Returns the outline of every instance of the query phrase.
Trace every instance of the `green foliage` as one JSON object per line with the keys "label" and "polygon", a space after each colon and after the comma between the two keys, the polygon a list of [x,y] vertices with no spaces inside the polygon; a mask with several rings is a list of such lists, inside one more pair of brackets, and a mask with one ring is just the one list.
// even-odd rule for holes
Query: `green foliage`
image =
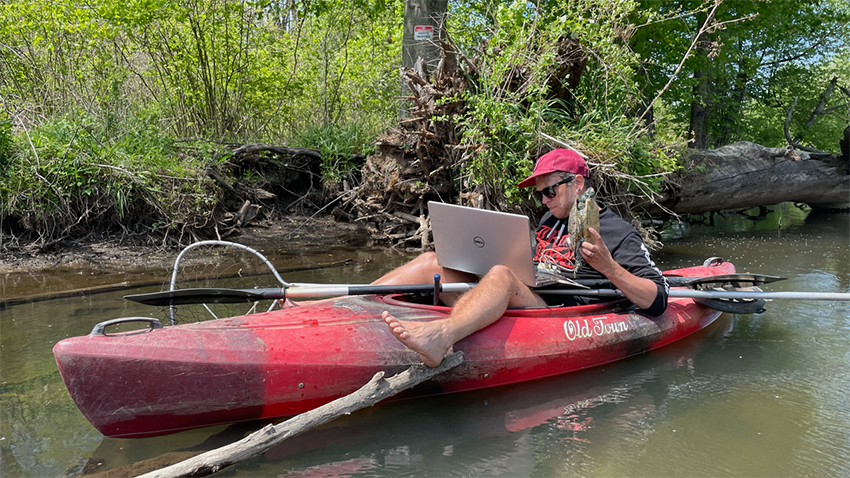
{"label": "green foliage", "polygon": [[[201,174],[210,158],[221,157],[210,142],[262,142],[320,149],[325,180],[338,183],[357,166],[352,157],[371,153],[375,137],[398,120],[403,0],[321,0],[306,2],[207,0],[52,1],[8,0],[0,5],[0,98],[9,117],[0,116],[0,213],[47,237],[95,222],[170,230],[202,223],[219,202],[218,192]],[[477,66],[469,69],[471,88],[462,94],[468,110],[460,117],[434,120],[456,122],[462,143],[469,146],[462,182],[480,185],[488,196],[525,204],[529,192],[516,189],[516,180],[528,174],[542,147],[558,146],[548,136],[571,143],[594,162],[615,165],[597,170],[635,193],[657,188],[663,173],[676,168],[675,151],[690,131],[689,112],[695,100],[708,102],[710,147],[741,139],[777,146],[784,144],[781,126],[793,100],[798,99],[790,130],[806,144],[834,151],[839,131],[849,122],[845,97],[836,92],[825,107],[829,112],[809,127],[805,124],[833,75],[845,89],[850,75],[850,10],[844,0],[804,0],[797,2],[725,1],[717,11],[717,26],[653,107],[653,133],[636,119],[671,78],[714,2],[633,0],[545,0],[540,2],[462,0],[450,3],[449,33],[464,57]],[[578,78],[562,78],[560,69],[576,59],[563,57],[568,40],[576,43],[586,65],[571,72]],[[694,94],[699,78],[711,78],[707,94]],[[555,89],[569,89],[568,97],[554,95]]]}
{"label": "green foliage", "polygon": [[[125,2],[62,0],[47,2],[12,0],[0,4],[0,96],[5,110],[13,113],[23,129],[13,137],[0,136],[0,146],[12,143],[11,152],[0,158],[0,168],[23,172],[0,185],[2,215],[48,240],[68,234],[72,228],[108,224],[137,229],[171,230],[184,227],[204,227],[218,200],[216,189],[202,178],[204,153],[215,150],[208,142],[260,142],[287,145],[313,136],[303,143],[323,150],[329,181],[336,181],[350,166],[350,152],[367,153],[375,137],[397,119],[403,2],[399,0],[323,0],[318,2],[206,1],[129,0]],[[173,144],[191,145],[191,149],[175,151]],[[11,133],[6,122],[2,122],[0,132]],[[136,222],[120,222],[132,215]]]}
{"label": "green foliage", "polygon": [[295,114],[284,118],[278,129],[294,133],[302,129],[332,125],[358,125],[374,131],[382,131],[396,121],[399,109],[398,97],[400,90],[398,67],[401,55],[403,1],[387,2],[386,7],[378,12],[358,9],[356,2],[338,0],[323,2],[323,15],[303,17],[298,30],[289,33],[283,38],[285,51],[292,52],[291,84],[297,85],[297,92],[284,100],[282,106]]}
{"label": "green foliage", "polygon": [[167,223],[173,229],[197,216],[210,216],[217,202],[216,191],[202,174],[204,163],[176,154],[170,140],[155,129],[155,118],[144,117],[135,121],[113,124],[111,132],[102,124],[80,112],[67,116],[55,116],[16,138],[15,173],[0,184],[1,214],[13,220],[21,228],[32,231],[46,241],[77,234],[91,226],[109,229],[119,227],[127,231],[145,231],[145,219]]}
{"label": "green foliage", "polygon": [[31,106],[48,115],[81,107],[90,111],[110,107],[114,100],[115,87],[127,78],[127,69],[114,61],[115,52],[112,47],[116,40],[114,30],[100,19],[94,9],[71,2],[39,2],[24,0],[0,4],[0,35],[4,40],[4,46],[0,52],[0,90],[7,102],[6,107],[12,109],[23,106]]}
{"label": "green foliage", "polygon": [[[632,175],[646,175],[672,170],[677,164],[649,136],[632,132],[634,121],[628,117],[637,107],[641,99],[633,79],[638,60],[622,40],[627,19],[634,5],[628,2],[587,1],[583,2],[554,2],[537,6],[524,2],[493,4],[485,13],[479,4],[461,4],[459,10],[477,20],[451,33],[461,45],[487,44],[487,50],[481,55],[473,86],[466,94],[468,113],[461,123],[464,143],[488,146],[466,166],[475,182],[485,184],[493,199],[504,195],[511,203],[528,201],[529,193],[516,188],[517,179],[528,175],[543,143],[561,147],[545,139],[541,133],[567,141],[596,161],[616,165],[616,169]],[[564,62],[562,46],[569,40],[577,41],[588,63],[571,102],[552,97],[553,77]],[[641,187],[658,188],[660,175],[640,183]]]}
{"label": "green foliage", "polygon": [[639,180],[629,182],[626,177],[619,177],[617,181],[623,181],[626,191],[636,194],[646,194],[659,191],[663,177],[663,173],[673,171],[680,167],[678,161],[679,151],[671,151],[667,143],[658,142],[648,135],[643,135],[629,140],[629,134],[633,126],[632,121],[623,116],[615,121],[608,121],[597,115],[589,114],[581,119],[580,127],[564,134],[571,134],[572,140],[594,152],[593,160],[601,164],[614,165],[619,172]]}
{"label": "green foliage", "polygon": [[12,171],[13,137],[11,125],[11,121],[4,112],[0,112],[0,178],[9,175]]}
{"label": "green foliage", "polygon": [[[782,129],[788,113],[794,105],[789,130],[792,137],[800,136],[802,144],[815,147],[822,150],[837,152],[839,139],[843,137],[843,131],[850,122],[850,100],[840,88],[850,89],[850,46],[836,54],[832,59],[825,63],[805,66],[799,65],[788,65],[779,69],[768,81],[764,98],[748,102],[744,117],[741,123],[742,132],[746,137],[761,138],[761,143],[769,146],[780,147],[788,144]],[[824,104],[822,109],[828,113],[815,117],[811,125],[807,125],[818,105],[824,98],[824,94],[833,78],[837,79],[837,86]]]}
{"label": "green foliage", "polygon": [[[701,103],[707,106],[707,147],[717,147],[739,140],[746,140],[768,145],[787,145],[781,132],[785,114],[777,114],[781,110],[788,111],[796,96],[800,98],[796,112],[806,121],[830,77],[824,70],[829,64],[848,64],[847,47],[850,36],[850,9],[844,0],[803,0],[794,2],[728,1],[721,4],[715,15],[715,28],[709,29],[703,41],[697,43],[695,52],[688,58],[678,76],[662,97],[663,104],[676,123],[684,126],[681,133],[689,133],[696,127],[689,121],[692,104]],[[645,95],[651,99],[666,85],[703,23],[713,3],[700,0],[679,0],[668,2],[642,0],[631,16],[632,23],[639,25],[629,43],[641,59],[641,74],[636,77]],[[825,144],[818,136],[831,137],[826,143],[833,151],[838,145],[834,125],[819,120],[816,131],[805,132],[813,144]],[[704,89],[696,88],[701,80],[705,80]]]}
{"label": "green foliage", "polygon": [[127,2],[59,0],[51,3],[16,0],[0,4],[0,36],[5,40],[0,51],[0,93],[15,110],[41,111],[45,118],[77,107],[104,123],[141,111],[156,111],[162,127],[177,137],[201,137],[213,140],[285,142],[297,131],[305,127],[365,122],[373,128],[386,128],[397,114],[398,77],[397,66],[400,50],[402,1],[334,0],[285,4],[226,0],[175,2],[159,0],[131,0]]}
{"label": "green foliage", "polygon": [[318,150],[322,157],[322,174],[326,182],[338,183],[351,174],[359,174],[356,170],[361,164],[354,158],[358,156],[366,156],[373,153],[375,148],[374,144],[375,132],[367,129],[362,125],[354,123],[347,126],[341,126],[330,124],[320,127],[310,127],[298,133],[294,140],[294,145]]}

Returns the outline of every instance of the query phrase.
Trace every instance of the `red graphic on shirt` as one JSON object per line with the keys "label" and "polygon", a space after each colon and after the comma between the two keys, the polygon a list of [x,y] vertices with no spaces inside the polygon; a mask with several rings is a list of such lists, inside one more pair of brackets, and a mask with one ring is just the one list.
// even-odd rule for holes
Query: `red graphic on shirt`
{"label": "red graphic on shirt", "polygon": [[537,243],[534,256],[534,261],[538,263],[547,264],[554,264],[571,272],[575,267],[575,257],[573,252],[568,245],[568,235],[565,231],[566,227],[561,228],[557,222],[555,228],[545,225],[541,226],[536,233]]}

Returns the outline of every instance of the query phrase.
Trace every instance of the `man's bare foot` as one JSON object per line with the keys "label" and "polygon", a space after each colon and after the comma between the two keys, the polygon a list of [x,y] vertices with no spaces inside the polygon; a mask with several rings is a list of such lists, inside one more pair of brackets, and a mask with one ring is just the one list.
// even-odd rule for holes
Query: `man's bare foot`
{"label": "man's bare foot", "polygon": [[446,337],[440,320],[423,322],[401,321],[390,315],[388,311],[384,311],[381,318],[388,326],[392,334],[403,344],[420,355],[423,363],[430,367],[437,367],[451,348],[452,344]]}

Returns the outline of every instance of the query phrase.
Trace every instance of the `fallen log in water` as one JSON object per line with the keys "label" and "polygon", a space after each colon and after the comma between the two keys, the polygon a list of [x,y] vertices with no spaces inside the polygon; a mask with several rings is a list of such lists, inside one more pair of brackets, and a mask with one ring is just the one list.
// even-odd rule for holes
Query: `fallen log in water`
{"label": "fallen log in water", "polygon": [[294,417],[277,425],[271,424],[235,443],[204,453],[162,469],[142,475],[138,478],[166,478],[206,476],[217,472],[228,466],[263,453],[284,441],[305,431],[328,422],[342,415],[346,415],[379,402],[459,365],[463,359],[463,352],[455,352],[445,357],[441,364],[435,368],[430,368],[420,364],[411,367],[407,370],[387,379],[383,378],[384,372],[379,372],[365,385],[355,392],[322,406]]}
{"label": "fallen log in water", "polygon": [[[841,157],[831,156],[823,157],[804,151],[797,151],[791,148],[771,148],[748,142],[739,142],[712,150],[690,151],[686,153],[685,170],[666,179],[664,197],[659,201],[660,205],[678,214],[700,213],[730,209],[744,209],[786,202],[804,203],[815,209],[829,210],[850,208],[850,173],[847,162]],[[658,207],[648,206],[648,210],[653,213],[663,213]]]}

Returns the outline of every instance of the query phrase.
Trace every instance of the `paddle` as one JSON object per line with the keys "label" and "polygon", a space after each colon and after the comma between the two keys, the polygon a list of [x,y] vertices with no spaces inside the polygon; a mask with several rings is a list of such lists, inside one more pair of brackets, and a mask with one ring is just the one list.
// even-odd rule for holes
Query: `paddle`
{"label": "paddle", "polygon": [[[240,303],[287,298],[308,298],[376,294],[420,293],[434,292],[435,284],[397,285],[356,285],[334,284],[323,285],[315,284],[292,284],[285,288],[247,289],[199,288],[127,295],[125,299],[153,306],[164,306],[207,303]],[[703,286],[720,287],[724,284],[730,284],[734,287],[760,285],[784,279],[779,277],[751,274],[728,274],[724,275],[697,277],[667,277],[670,287],[688,287]],[[566,294],[581,291],[585,292],[614,287],[608,280],[576,280],[577,285],[588,289],[580,289],[576,287],[566,289],[562,286],[551,286],[539,290],[542,294],[551,291],[562,291]],[[474,283],[438,283],[440,292],[465,292],[475,285]],[[594,295],[592,294],[572,294],[576,295]]]}
{"label": "paddle", "polygon": [[[828,293],[814,292],[779,292],[745,291],[705,290],[674,290],[669,290],[669,297],[708,299],[765,299],[817,300],[840,301],[850,301],[850,293],[842,293],[832,292]],[[616,289],[607,289],[585,290],[557,290],[537,291],[544,295],[565,295],[599,297],[626,297],[623,293]]]}
{"label": "paddle", "polygon": [[[720,290],[690,290],[674,289],[669,291],[669,297],[691,298],[696,302],[715,310],[736,314],[751,314],[764,312],[765,301],[771,299],[850,301],[850,293],[787,292],[740,291]],[[596,289],[598,290],[550,291],[537,291],[542,294],[551,295],[560,294],[564,295],[615,298],[624,298],[625,296],[621,291],[614,289]]]}
{"label": "paddle", "polygon": [[[434,292],[434,284],[398,285],[312,285],[304,286],[293,284],[287,288],[241,289],[207,288],[182,289],[152,293],[126,295],[125,299],[148,305],[161,306],[207,303],[238,303],[287,298],[305,298],[328,297],[351,295],[412,293]],[[475,285],[474,283],[443,283],[439,285],[440,292],[465,292]]]}

